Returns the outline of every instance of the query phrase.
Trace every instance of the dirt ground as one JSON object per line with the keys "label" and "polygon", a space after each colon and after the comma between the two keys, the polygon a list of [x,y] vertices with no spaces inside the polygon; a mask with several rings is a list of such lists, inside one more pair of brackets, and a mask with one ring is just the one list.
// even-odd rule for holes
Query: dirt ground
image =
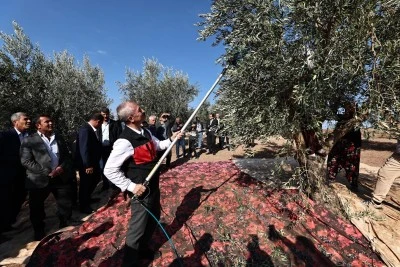
{"label": "dirt ground", "polygon": [[[0,266],[24,266],[28,261],[31,254],[39,242],[32,241],[33,233],[29,220],[29,212],[28,208],[25,204],[18,218],[15,230],[5,233],[0,236]],[[381,166],[394,150],[396,141],[392,139],[377,137],[373,137],[372,139],[364,140],[361,155],[361,172],[360,181],[363,186],[360,195],[354,197],[366,198],[371,192],[376,180],[376,171]],[[206,154],[205,150],[200,151],[200,158],[195,158],[183,157],[177,158],[175,152],[175,148],[172,149],[172,167],[185,162],[212,162],[230,160],[237,158],[245,157],[246,150],[242,145],[234,150],[226,148],[217,152],[216,155]],[[252,148],[255,157],[273,157],[286,141],[281,138],[272,138],[270,141],[265,143],[257,142]],[[54,198],[50,197],[46,201],[46,232],[49,234],[57,230],[58,221],[55,212]],[[101,192],[100,185],[95,191],[93,196],[96,202],[92,204],[92,208],[98,208],[104,205],[108,200],[112,192]],[[400,188],[397,183],[392,189],[387,200],[392,205],[397,206],[398,213],[400,213],[398,201],[398,195]],[[80,225],[87,217],[74,208],[73,212],[72,225]]]}

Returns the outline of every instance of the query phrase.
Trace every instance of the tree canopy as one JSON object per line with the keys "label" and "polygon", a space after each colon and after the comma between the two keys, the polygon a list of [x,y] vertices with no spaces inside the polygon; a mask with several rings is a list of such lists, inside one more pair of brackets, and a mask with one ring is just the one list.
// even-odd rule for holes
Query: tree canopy
{"label": "tree canopy", "polygon": [[10,35],[2,32],[0,34],[3,44],[0,50],[0,105],[2,112],[0,113],[1,129],[9,123],[11,114],[20,111],[28,113],[32,117],[45,113],[51,115],[57,124],[56,128],[66,137],[71,136],[82,123],[87,120],[87,116],[93,110],[108,105],[111,101],[107,98],[104,83],[104,74],[99,67],[91,65],[88,57],[84,58],[81,66],[76,62],[75,58],[66,51],[54,53],[53,58],[46,57],[37,45],[33,44],[23,30],[17,23],[13,21],[14,34]]}
{"label": "tree canopy", "polygon": [[145,59],[143,63],[143,68],[142,72],[136,72],[132,70],[127,70],[126,75],[126,81],[123,83],[119,82],[120,91],[125,95],[125,99],[132,99],[138,102],[145,111],[148,116],[152,114],[159,115],[162,113],[167,112],[175,117],[179,116],[185,119],[188,117],[189,109],[189,104],[194,98],[199,91],[196,85],[190,84],[188,76],[181,71],[176,71],[171,68],[165,67],[159,63],[154,59]]}
{"label": "tree canopy", "polygon": [[201,15],[202,21],[198,23],[200,39],[215,38],[214,45],[223,44],[227,50],[221,57],[221,64],[229,67],[221,84],[218,102],[225,115],[225,124],[235,128],[231,133],[241,141],[278,134],[289,138],[304,127],[321,127],[322,121],[336,119],[337,110],[348,101],[357,101],[359,109],[358,116],[353,124],[360,124],[366,117],[374,126],[399,112],[400,81],[400,4],[396,1],[333,0],[244,0],[240,1],[216,0],[212,2],[211,13]]}

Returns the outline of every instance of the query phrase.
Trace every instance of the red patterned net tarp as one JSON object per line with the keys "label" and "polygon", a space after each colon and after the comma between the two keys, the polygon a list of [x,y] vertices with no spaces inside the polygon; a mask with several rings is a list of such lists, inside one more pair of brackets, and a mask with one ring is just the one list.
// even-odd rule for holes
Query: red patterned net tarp
{"label": "red patterned net tarp", "polygon": [[[150,247],[162,251],[162,257],[152,262],[142,262],[143,266],[221,266],[385,266],[371,249],[368,242],[350,222],[338,217],[322,206],[307,198],[295,190],[281,190],[268,188],[243,173],[232,162],[216,162],[212,163],[187,163],[176,167],[162,174],[161,178],[162,224],[181,256],[178,260],[163,232],[159,229],[154,233]],[[121,194],[98,211],[87,221],[71,230],[46,237],[35,250],[29,262],[30,266],[121,266],[127,221],[130,217],[130,209]]]}

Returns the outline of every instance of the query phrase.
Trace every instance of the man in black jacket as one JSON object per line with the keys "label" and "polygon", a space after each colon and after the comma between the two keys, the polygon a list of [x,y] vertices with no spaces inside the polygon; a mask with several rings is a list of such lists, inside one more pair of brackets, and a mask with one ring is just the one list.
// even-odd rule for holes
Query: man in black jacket
{"label": "man in black jacket", "polygon": [[78,131],[76,142],[75,163],[77,168],[78,168],[80,180],[79,185],[79,199],[80,211],[84,213],[89,214],[93,212],[90,206],[91,195],[99,182],[101,173],[100,170],[100,161],[102,153],[102,146],[101,127],[103,120],[103,116],[98,112],[93,112],[89,121],[82,126]]}
{"label": "man in black jacket", "polygon": [[53,130],[53,123],[51,117],[47,115],[41,115],[35,120],[37,131],[23,140],[20,151],[21,157],[21,164],[26,168],[27,172],[26,187],[29,192],[29,200],[30,218],[34,231],[34,240],[41,240],[45,235],[45,227],[44,220],[45,216],[44,203],[49,194],[53,192],[57,205],[57,214],[60,221],[59,228],[66,227],[72,212],[71,189],[71,182],[74,172],[72,166],[71,153],[61,135],[55,134]]}
{"label": "man in black jacket", "polygon": [[207,144],[208,150],[207,154],[211,154],[212,152],[215,156],[216,150],[216,138],[215,134],[218,128],[218,122],[216,118],[214,113],[210,113],[212,114],[209,114],[209,121],[206,128],[207,130]]}
{"label": "man in black jacket", "polygon": [[25,182],[26,174],[25,168],[21,164],[19,151],[20,152],[21,141],[27,136],[31,123],[30,118],[23,112],[12,113],[11,120],[13,128],[0,133],[0,202],[2,214],[0,221],[0,233],[12,229],[11,225],[15,222],[22,205],[26,198]]}
{"label": "man in black jacket", "polygon": [[[171,122],[171,118],[169,113],[162,113],[159,120],[160,124],[157,128],[156,131],[156,135],[155,135],[160,141],[165,140],[171,137],[172,133],[171,129],[172,127]],[[166,157],[166,167],[169,168],[170,166],[172,154],[171,150]],[[157,151],[158,157],[159,158],[161,158],[165,151],[166,150],[160,150],[162,151]]]}
{"label": "man in black jacket", "polygon": [[[110,110],[106,107],[102,107],[100,112],[103,117],[103,122],[101,126],[102,146],[102,155],[101,153],[102,166],[103,170],[110,154],[114,143],[117,139],[119,135],[122,131],[121,123],[110,118]],[[101,170],[102,179],[103,183],[102,190],[109,190],[109,181]]]}
{"label": "man in black jacket", "polygon": [[[179,140],[178,140],[175,145],[176,147],[176,158],[178,159],[180,156],[179,151],[179,147],[182,147],[182,152],[183,152],[182,156],[184,157],[186,156],[185,139],[183,138]],[[179,117],[178,116],[175,120],[175,122],[171,129],[172,133],[179,132],[180,132],[184,125],[184,124],[181,118]]]}

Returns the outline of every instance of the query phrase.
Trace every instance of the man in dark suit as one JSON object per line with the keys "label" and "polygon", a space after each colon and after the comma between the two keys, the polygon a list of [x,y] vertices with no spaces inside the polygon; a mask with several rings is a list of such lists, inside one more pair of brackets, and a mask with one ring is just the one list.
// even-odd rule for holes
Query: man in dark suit
{"label": "man in dark suit", "polygon": [[[119,135],[122,131],[121,123],[110,118],[110,112],[107,107],[103,107],[100,112],[103,117],[103,122],[101,126],[102,146],[102,153],[101,157],[102,163],[102,167],[103,169],[109,156],[111,152],[114,142],[118,139]],[[110,186],[109,181],[105,175],[101,171],[102,179],[103,183],[102,190],[108,190]]]}
{"label": "man in dark suit", "polygon": [[209,121],[206,128],[207,130],[207,144],[208,150],[207,154],[211,154],[212,152],[215,156],[216,150],[216,138],[215,134],[218,128],[218,122],[216,118],[214,113],[210,113],[212,114],[209,114]]}
{"label": "man in dark suit", "polygon": [[[170,115],[169,113],[162,113],[159,120],[160,124],[157,128],[156,131],[156,135],[155,135],[160,141],[165,140],[171,137],[172,133],[171,129],[172,127]],[[171,159],[172,155],[171,150],[166,157],[166,168],[170,168]],[[157,151],[157,154],[158,158],[161,158],[165,151],[166,150],[160,150],[162,151]]]}
{"label": "man in dark suit", "polygon": [[148,124],[147,129],[151,132],[153,136],[156,136],[157,126],[156,127],[157,117],[154,115],[150,115],[148,119]]}
{"label": "man in dark suit", "polygon": [[22,205],[26,198],[25,181],[26,173],[25,168],[21,165],[19,152],[20,150],[21,140],[27,136],[27,132],[30,127],[31,121],[27,114],[20,112],[12,114],[11,119],[13,128],[1,133],[0,134],[0,202],[2,214],[0,221],[0,233],[12,229],[11,225],[15,222]]}
{"label": "man in dark suit", "polygon": [[[180,156],[179,153],[179,147],[182,147],[182,153],[183,151],[182,157],[185,157],[186,155],[185,143],[185,139],[183,138],[177,141],[175,145],[176,149],[176,156],[177,160]],[[178,116],[175,120],[175,122],[171,129],[172,133],[179,132],[180,132],[184,124],[181,118],[179,117]]]}
{"label": "man in dark suit", "polygon": [[45,217],[44,202],[51,192],[54,196],[57,204],[57,214],[60,221],[59,228],[67,227],[67,221],[70,219],[72,211],[71,190],[71,183],[73,172],[73,168],[71,158],[71,153],[61,135],[54,133],[52,118],[48,115],[40,115],[35,121],[37,131],[23,140],[20,151],[22,165],[26,168],[27,176],[25,185],[29,193],[29,198],[30,218],[34,231],[34,240],[41,240],[45,235],[45,226],[44,219]]}
{"label": "man in dark suit", "polygon": [[80,182],[79,183],[79,199],[80,211],[84,213],[89,214],[93,212],[92,208],[90,206],[91,195],[99,182],[101,174],[100,169],[100,161],[102,153],[102,147],[101,126],[103,122],[103,117],[100,112],[94,112],[91,116],[89,122],[85,123],[78,131],[76,142],[75,163],[79,171]]}

